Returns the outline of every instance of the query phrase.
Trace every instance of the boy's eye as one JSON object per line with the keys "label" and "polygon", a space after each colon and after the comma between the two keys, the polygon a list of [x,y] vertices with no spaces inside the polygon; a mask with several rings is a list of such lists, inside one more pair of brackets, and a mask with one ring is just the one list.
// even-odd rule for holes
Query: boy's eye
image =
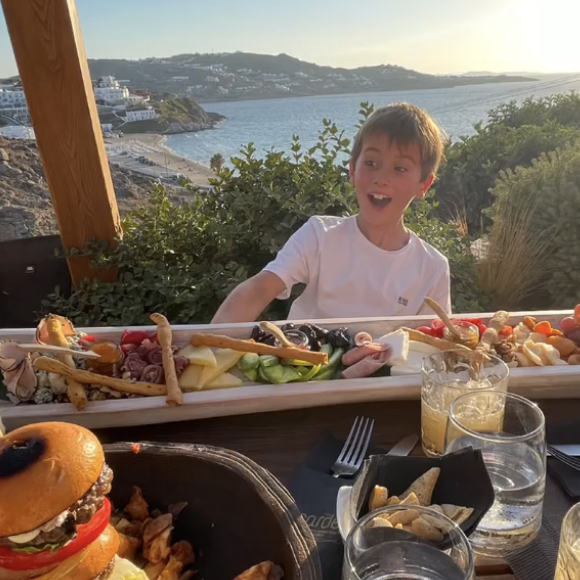
{"label": "boy's eye", "polygon": [[376,167],[376,162],[372,160],[366,160],[364,164],[370,167]]}
{"label": "boy's eye", "polygon": [[408,171],[407,168],[400,166],[396,167],[395,166],[395,170],[398,172],[402,172],[403,173]]}

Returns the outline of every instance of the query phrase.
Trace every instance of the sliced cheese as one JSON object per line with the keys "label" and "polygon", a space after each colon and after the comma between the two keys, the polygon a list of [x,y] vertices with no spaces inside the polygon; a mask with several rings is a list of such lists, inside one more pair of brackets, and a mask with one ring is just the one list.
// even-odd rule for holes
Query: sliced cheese
{"label": "sliced cheese", "polygon": [[388,345],[391,349],[391,355],[388,363],[392,366],[399,366],[406,363],[409,350],[409,337],[408,333],[401,329],[394,331],[379,338],[377,342],[384,345]]}
{"label": "sliced cheese", "polygon": [[178,384],[180,388],[184,391],[197,390],[201,388],[199,386],[201,374],[205,367],[195,364],[189,364],[184,370],[181,374],[178,379]]}
{"label": "sliced cheese", "polygon": [[432,345],[418,341],[410,340],[409,343],[409,351],[414,352],[419,352],[424,354],[424,356],[429,356],[433,354],[437,354],[441,352],[440,349]]}
{"label": "sliced cheese", "polygon": [[188,359],[191,364],[214,367],[217,366],[216,358],[212,350],[207,346],[197,346],[187,345],[178,351],[176,354]]}
{"label": "sliced cheese", "polygon": [[209,390],[227,388],[232,388],[239,387],[243,385],[242,379],[227,372],[220,375],[207,384],[204,388],[204,390]]}
{"label": "sliced cheese", "polygon": [[407,361],[401,365],[395,365],[391,367],[391,376],[399,375],[420,374],[422,369],[423,360],[430,355],[440,353],[439,349],[428,344],[410,340],[409,343],[409,349],[407,355]]}
{"label": "sliced cheese", "polygon": [[204,366],[197,388],[201,389],[210,383],[217,377],[235,366],[244,353],[235,351],[230,349],[220,349],[215,352],[216,362],[217,363],[215,367]]}

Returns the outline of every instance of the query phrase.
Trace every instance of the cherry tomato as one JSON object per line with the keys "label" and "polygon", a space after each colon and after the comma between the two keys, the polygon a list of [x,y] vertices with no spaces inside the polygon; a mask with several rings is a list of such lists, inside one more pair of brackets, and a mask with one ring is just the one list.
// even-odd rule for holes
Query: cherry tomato
{"label": "cherry tomato", "polygon": [[487,326],[483,324],[480,324],[476,326],[478,326],[479,330],[480,337],[482,336],[485,331],[486,331],[488,327]]}
{"label": "cherry tomato", "polygon": [[434,336],[432,327],[422,326],[415,329],[418,331],[430,336]]}
{"label": "cherry tomato", "polygon": [[149,334],[145,331],[135,330],[136,331],[125,330],[122,335],[121,344],[133,344],[140,345],[145,339],[149,338]]}

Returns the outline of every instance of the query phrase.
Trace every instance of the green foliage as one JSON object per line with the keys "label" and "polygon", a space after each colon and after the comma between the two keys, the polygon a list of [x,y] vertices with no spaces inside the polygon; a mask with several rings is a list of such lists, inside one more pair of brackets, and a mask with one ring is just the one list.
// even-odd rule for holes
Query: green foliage
{"label": "green foliage", "polygon": [[580,95],[573,91],[565,94],[557,94],[537,99],[532,97],[525,99],[520,105],[515,101],[502,104],[489,112],[488,116],[490,124],[501,124],[507,127],[516,128],[526,125],[541,125],[545,123],[552,122],[562,125],[580,128]]}
{"label": "green foliage", "polygon": [[493,191],[495,200],[491,213],[495,228],[502,227],[502,220],[514,207],[525,206],[533,209],[528,222],[529,239],[544,241],[545,249],[540,253],[536,252],[535,261],[542,263],[546,293],[537,295],[534,308],[573,308],[580,300],[580,145],[576,144],[544,155],[527,168],[522,167],[502,173]]}
{"label": "green foliage", "polygon": [[211,157],[210,162],[210,168],[215,171],[217,171],[221,170],[223,166],[225,161],[223,157],[220,153],[216,153]]}
{"label": "green foliage", "polygon": [[[240,155],[231,159],[231,167],[217,169],[210,194],[196,190],[192,204],[174,205],[160,186],[153,193],[150,205],[138,209],[127,216],[123,224],[123,238],[112,253],[97,247],[91,249],[96,253],[95,266],[109,266],[119,268],[119,280],[111,284],[85,281],[68,299],[57,293],[49,297],[44,307],[69,317],[78,325],[121,325],[149,323],[149,312],[161,311],[174,323],[208,322],[222,301],[237,284],[260,271],[275,255],[293,233],[313,215],[351,215],[356,212],[356,197],[349,180],[347,165],[350,142],[331,120],[325,119],[317,144],[305,151],[297,135],[293,137],[290,154],[272,151],[259,158],[252,143],[242,148]],[[481,309],[474,287],[474,265],[466,242],[455,225],[443,223],[433,215],[431,201],[424,200],[409,208],[408,227],[450,257],[456,309],[464,311]],[[286,301],[274,303],[265,315],[274,318],[286,318],[290,303]],[[361,113],[364,117],[372,112],[372,105],[363,102]]]}
{"label": "green foliage", "polygon": [[[476,126],[476,135],[465,138],[447,147],[446,155],[447,161],[440,171],[439,180],[436,186],[437,199],[441,201],[442,217],[449,219],[460,216],[466,221],[470,232],[475,235],[486,231],[491,222],[484,213],[491,205],[493,201],[490,191],[501,171],[531,164],[532,160],[544,153],[565,145],[580,137],[580,130],[560,125],[550,120],[540,125],[527,124],[513,128],[498,122],[484,127],[480,124]],[[532,103],[517,109],[527,116],[527,107],[535,108]],[[499,112],[495,116],[499,118]]]}

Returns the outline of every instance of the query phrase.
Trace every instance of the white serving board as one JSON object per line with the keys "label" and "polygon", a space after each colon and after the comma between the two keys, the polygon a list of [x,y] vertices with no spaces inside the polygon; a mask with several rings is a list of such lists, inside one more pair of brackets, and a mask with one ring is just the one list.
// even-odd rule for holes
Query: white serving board
{"label": "white serving board", "polygon": [[[0,414],[7,428],[12,429],[25,424],[43,421],[66,421],[80,424],[91,429],[152,424],[188,420],[360,402],[419,399],[421,386],[421,374],[401,376],[325,381],[279,385],[248,384],[237,388],[184,393],[184,404],[179,407],[167,407],[164,397],[149,397],[89,402],[85,410],[79,412],[70,404],[16,405],[0,403]],[[580,366],[559,366],[511,369],[509,389],[532,399],[551,399],[580,398]],[[352,333],[364,330],[378,337],[402,326],[416,327],[431,323],[434,315],[408,318],[376,318],[309,321],[328,328],[347,326]],[[193,333],[202,332],[220,333],[239,338],[248,338],[253,324],[244,323],[231,325],[176,325],[172,327],[174,343],[179,346],[186,344]],[[22,342],[32,342],[36,331],[32,329],[0,329],[0,340],[16,340]],[[79,329],[105,339],[119,339],[125,328],[113,327]],[[547,320],[556,325],[563,317],[571,315],[570,310],[530,313],[539,320]],[[512,313],[509,324],[519,323],[528,313]],[[490,319],[492,314],[470,314],[457,316]],[[152,330],[156,327],[129,327]]]}

